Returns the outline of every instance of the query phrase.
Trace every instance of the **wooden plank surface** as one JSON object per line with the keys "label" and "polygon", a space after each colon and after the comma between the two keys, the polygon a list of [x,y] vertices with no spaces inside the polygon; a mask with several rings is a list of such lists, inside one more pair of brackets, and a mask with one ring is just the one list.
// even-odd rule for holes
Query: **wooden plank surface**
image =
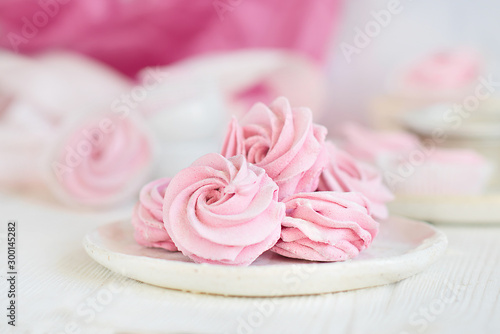
{"label": "wooden plank surface", "polygon": [[[19,276],[18,319],[19,326],[13,332],[2,320],[0,332],[29,333],[237,333],[500,333],[500,226],[441,226],[449,239],[449,248],[441,259],[422,273],[398,283],[380,287],[325,295],[277,298],[239,298],[191,294],[154,287],[125,278],[106,269],[90,259],[81,247],[81,241],[86,232],[100,225],[130,215],[130,208],[104,213],[94,213],[65,209],[47,200],[2,194],[0,208],[2,221],[0,239],[0,258],[5,260],[5,228],[7,220],[15,219],[19,222],[18,241]],[[4,305],[6,301],[6,285],[2,284],[0,292]],[[1,280],[5,281],[5,261],[1,260]]]}

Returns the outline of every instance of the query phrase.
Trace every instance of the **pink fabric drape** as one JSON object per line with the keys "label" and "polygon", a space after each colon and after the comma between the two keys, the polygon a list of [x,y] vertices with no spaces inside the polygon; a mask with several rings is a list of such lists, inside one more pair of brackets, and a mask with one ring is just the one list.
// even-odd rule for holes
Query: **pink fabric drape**
{"label": "pink fabric drape", "polygon": [[98,59],[131,76],[146,66],[165,65],[195,54],[244,48],[269,47],[292,49],[308,56],[319,62],[323,61],[330,36],[338,17],[342,0],[213,0],[209,1],[203,0],[84,0],[0,0],[0,46],[27,54],[48,49],[62,49],[76,51]]}

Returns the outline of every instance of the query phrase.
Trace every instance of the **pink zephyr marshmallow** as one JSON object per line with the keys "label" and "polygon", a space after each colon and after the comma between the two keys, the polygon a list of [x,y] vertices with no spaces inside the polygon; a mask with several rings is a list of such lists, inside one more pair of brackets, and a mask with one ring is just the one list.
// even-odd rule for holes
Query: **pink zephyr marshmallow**
{"label": "pink zephyr marshmallow", "polygon": [[430,90],[437,90],[450,91],[459,89],[475,80],[480,73],[481,69],[481,60],[479,56],[475,51],[462,49],[464,50],[450,50],[433,53],[428,55],[424,58],[416,61],[413,65],[403,77],[403,83],[410,87],[419,88]]}
{"label": "pink zephyr marshmallow", "polygon": [[101,207],[119,204],[133,198],[150,173],[154,157],[154,145],[148,129],[143,120],[139,115],[130,114],[124,118],[111,113],[97,113],[83,118],[65,126],[64,135],[59,137],[47,154],[46,171],[46,177],[49,187],[60,200],[71,205]]}
{"label": "pink zephyr marshmallow", "polygon": [[364,195],[371,205],[373,216],[378,219],[384,219],[388,217],[388,211],[386,203],[394,199],[393,195],[388,188],[384,185],[381,174],[374,168],[367,164],[357,161],[347,153],[339,149],[331,142],[326,143],[330,159],[330,163],[321,175],[318,190],[323,191],[358,192]]}
{"label": "pink zephyr marshmallow", "polygon": [[229,157],[239,154],[243,154],[249,162],[264,169],[267,173],[279,186],[279,196],[280,200],[295,193],[313,191],[317,188],[320,174],[328,162],[328,156],[324,144],[327,131],[325,127],[313,124],[311,111],[307,108],[292,108],[286,98],[280,96],[269,107],[261,103],[255,104],[245,115],[239,123],[233,119],[229,127],[222,149],[222,155]]}
{"label": "pink zephyr marshmallow", "polygon": [[285,207],[283,203],[278,202],[278,185],[265,173],[264,169],[248,163],[244,157],[240,155],[227,159],[215,152],[199,158],[189,167],[178,173],[171,181],[165,193],[163,215],[166,229],[180,251],[198,263],[237,265],[249,265],[261,254],[272,247],[279,238],[282,220],[285,214]]}
{"label": "pink zephyr marshmallow", "polygon": [[138,244],[148,247],[152,247],[163,248],[170,251],[176,251],[177,249],[165,228],[163,220],[163,211],[162,213],[164,194],[170,182],[170,178],[160,178],[145,185],[140,192],[140,199],[134,209],[132,220],[132,224],[134,228],[134,237]]}
{"label": "pink zephyr marshmallow", "polygon": [[354,123],[348,123],[343,126],[342,131],[345,138],[346,142],[343,148],[350,154],[356,158],[371,163],[376,163],[380,156],[389,154],[394,155],[407,153],[412,150],[420,147],[420,143],[417,137],[407,132],[380,132],[374,131]]}
{"label": "pink zephyr marshmallow", "polygon": [[370,245],[377,233],[379,224],[372,218],[369,209],[369,204],[363,196],[357,193],[325,192],[313,192],[296,194],[284,200],[287,216],[283,219],[281,237],[271,251],[287,257],[315,261],[344,261],[355,257]]}

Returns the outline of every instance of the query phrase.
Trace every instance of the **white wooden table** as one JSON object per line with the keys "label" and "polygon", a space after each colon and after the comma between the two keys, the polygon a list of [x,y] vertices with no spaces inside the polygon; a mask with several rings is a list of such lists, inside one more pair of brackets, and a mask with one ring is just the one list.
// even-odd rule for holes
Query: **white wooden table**
{"label": "white wooden table", "polygon": [[278,298],[240,298],[193,294],[158,288],[127,279],[106,269],[90,259],[82,248],[81,241],[85,233],[100,225],[130,215],[130,208],[99,214],[70,210],[36,197],[2,193],[0,197],[0,221],[1,305],[2,313],[6,313],[6,226],[9,219],[18,220],[18,309],[16,330],[6,325],[7,317],[1,314],[0,333],[138,333],[142,334],[175,333],[392,333],[500,333],[500,226],[440,226],[449,238],[449,247],[445,255],[425,272],[395,284],[379,287],[325,295]]}

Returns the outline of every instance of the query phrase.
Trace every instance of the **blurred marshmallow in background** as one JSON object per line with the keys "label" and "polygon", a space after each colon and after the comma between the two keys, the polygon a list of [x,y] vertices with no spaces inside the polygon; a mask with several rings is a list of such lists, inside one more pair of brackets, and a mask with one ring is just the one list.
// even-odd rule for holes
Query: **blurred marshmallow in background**
{"label": "blurred marshmallow in background", "polygon": [[441,196],[457,195],[467,196],[484,194],[488,189],[493,174],[493,164],[475,150],[469,149],[456,149],[442,148],[434,143],[424,139],[420,141],[416,135],[402,131],[376,131],[351,123],[343,125],[340,141],[344,149],[358,159],[372,164],[378,167],[382,174],[385,182],[396,195],[415,196]]}
{"label": "blurred marshmallow in background", "polygon": [[434,104],[446,102],[459,102],[470,94],[474,94],[478,78],[482,74],[483,63],[479,54],[472,50],[458,49],[456,50],[443,50],[428,54],[395,71],[387,80],[388,93],[375,98],[372,103],[371,112],[371,122],[378,128],[397,129],[402,127],[401,118],[407,113],[413,110],[430,106]]}
{"label": "blurred marshmallow in background", "polygon": [[[262,102],[269,105],[278,96],[282,95],[287,96],[294,105],[309,106],[318,119],[325,108],[326,88],[326,80],[321,66],[309,58],[292,51],[260,48],[249,50],[241,50],[190,57],[184,60],[158,69],[169,77],[154,92],[156,105],[162,105],[162,99],[166,102],[188,88],[176,87],[178,84],[199,85],[201,80],[214,86],[220,91],[230,113],[241,116],[256,102]],[[148,70],[144,70],[138,74],[140,78]],[[160,97],[165,94],[165,98]]]}
{"label": "blurred marshmallow in background", "polygon": [[69,124],[64,124],[58,135],[48,146],[48,152],[43,161],[43,167],[44,176],[50,189],[61,202],[71,205],[106,208],[121,204],[136,197],[137,191],[149,179],[155,158],[155,144],[142,116],[132,112],[125,115],[117,115],[105,109],[97,112],[91,110],[80,119],[72,119]]}
{"label": "blurred marshmallow in background", "polygon": [[121,74],[99,63],[77,54],[57,52],[43,53],[35,57],[26,57],[12,52],[0,51],[0,97],[21,100],[34,105],[40,113],[45,115],[55,122],[68,115],[85,108],[86,104],[108,103],[110,99],[121,92],[129,90],[132,86],[132,81]]}
{"label": "blurred marshmallow in background", "polygon": [[[441,183],[439,175],[446,174],[446,170],[457,177],[468,179],[458,193],[463,195],[484,194],[498,189],[499,170],[492,176],[492,168],[498,166],[498,139],[494,132],[498,129],[500,73],[497,60],[500,56],[498,35],[490,33],[499,25],[494,13],[498,11],[498,5],[484,0],[473,3],[462,1],[399,1],[395,7],[388,0],[347,2],[331,51],[329,69],[329,106],[336,110],[324,112],[323,122],[341,138],[347,136],[348,148],[367,154],[393,171],[395,165],[406,165],[411,152],[414,156],[431,141],[432,153],[426,154],[424,164],[416,163],[414,180],[419,180],[418,171],[427,178],[426,185],[418,186],[407,178],[408,188],[400,187],[400,191],[408,194],[412,192],[430,195],[443,192],[449,195],[458,189],[450,183],[437,187],[428,187],[431,182]],[[369,135],[361,132],[346,134],[343,121],[356,121],[372,128]],[[394,152],[414,140],[421,144],[405,152]],[[425,168],[432,166],[440,173],[425,172]],[[352,143],[354,137],[367,146]],[[477,171],[477,174],[466,172],[467,167]],[[392,154],[393,159],[386,158]]]}
{"label": "blurred marshmallow in background", "polygon": [[54,53],[28,58],[3,51],[0,55],[1,64],[0,95],[4,101],[0,116],[2,142],[0,172],[2,184],[12,187],[43,187],[49,190],[62,201],[70,205],[105,207],[116,205],[134,197],[137,190],[146,180],[154,160],[154,143],[143,117],[136,109],[124,114],[113,108],[114,99],[118,100],[121,94],[129,93],[133,86],[130,80],[117,72],[84,57],[66,53]]}

